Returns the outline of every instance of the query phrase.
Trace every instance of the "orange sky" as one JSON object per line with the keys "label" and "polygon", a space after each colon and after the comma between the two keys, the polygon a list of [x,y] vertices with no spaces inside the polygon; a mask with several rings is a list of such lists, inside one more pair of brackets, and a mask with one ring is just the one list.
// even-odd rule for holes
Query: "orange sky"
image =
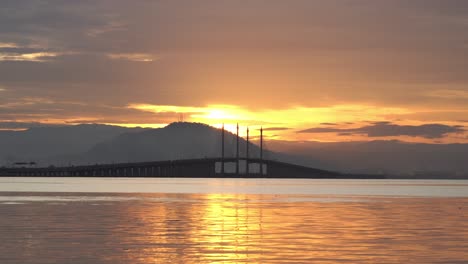
{"label": "orange sky", "polygon": [[362,0],[351,2],[338,0],[322,1],[294,0],[285,2],[278,0],[249,2],[204,0],[181,3],[177,1],[144,1],[132,3],[122,0],[96,2],[78,2],[63,4],[17,2],[1,3],[5,8],[0,11],[0,129],[23,129],[44,124],[66,124],[97,123],[130,126],[160,127],[180,119],[214,125],[263,127],[271,139],[334,141],[396,139],[408,141],[441,143],[468,142],[468,137],[464,127],[468,118],[468,80],[467,76],[468,38],[468,4],[449,1],[384,1]]}

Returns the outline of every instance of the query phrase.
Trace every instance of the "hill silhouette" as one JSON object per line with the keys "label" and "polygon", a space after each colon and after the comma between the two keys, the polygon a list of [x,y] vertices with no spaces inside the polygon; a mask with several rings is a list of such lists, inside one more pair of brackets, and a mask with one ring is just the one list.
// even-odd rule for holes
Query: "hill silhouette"
{"label": "hill silhouette", "polygon": [[[79,158],[84,162],[96,162],[100,163],[119,162],[132,162],[141,161],[164,160],[189,159],[209,157],[221,157],[221,130],[212,127],[201,123],[193,123],[180,122],[173,123],[163,128],[147,130],[136,133],[124,133],[110,140],[102,142],[96,145]],[[225,136],[225,153],[226,157],[234,157],[236,146],[236,135],[226,131]],[[250,152],[252,156],[259,156],[259,149],[255,144],[250,144]],[[246,141],[240,138],[240,152],[244,157],[246,150]]]}
{"label": "hill silhouette", "polygon": [[24,161],[34,161],[45,164],[56,162],[55,157],[60,160],[62,156],[71,155],[85,152],[98,143],[128,132],[139,132],[145,130],[140,128],[127,128],[115,126],[92,124],[81,124],[83,125],[56,127],[43,127],[33,128],[23,131],[0,131],[0,165],[7,165],[13,162]]}
{"label": "hill silhouette", "polygon": [[[124,133],[110,140],[97,144],[85,153],[72,158],[80,164],[132,162],[164,160],[211,158],[221,157],[221,130],[201,123],[176,122],[162,128],[147,130],[139,132]],[[279,160],[296,164],[317,167],[322,167],[319,163],[309,159],[305,159],[293,155],[264,150],[264,159],[270,159]],[[228,131],[225,131],[225,157],[236,157],[236,135]],[[260,155],[260,147],[250,141],[249,148],[249,156],[258,158]],[[241,137],[239,140],[239,149],[240,157],[246,157],[247,141]]]}

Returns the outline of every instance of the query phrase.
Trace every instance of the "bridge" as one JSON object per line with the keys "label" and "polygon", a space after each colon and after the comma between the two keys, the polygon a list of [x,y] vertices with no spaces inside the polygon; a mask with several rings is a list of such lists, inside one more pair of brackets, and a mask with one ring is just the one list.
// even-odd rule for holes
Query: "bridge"
{"label": "bridge", "polygon": [[[204,159],[177,160],[148,162],[129,163],[107,164],[79,166],[35,168],[0,168],[0,175],[5,176],[30,176],[53,177],[178,177],[201,178],[250,178],[341,178],[346,177],[342,174],[271,160],[262,160],[253,158],[248,160],[238,160],[234,158],[208,158]],[[236,164],[249,164],[250,172],[235,169]],[[225,168],[224,173],[221,167],[224,162]],[[231,171],[227,170],[230,164]],[[263,167],[262,171],[258,168]]]}
{"label": "bridge", "polygon": [[0,168],[0,176],[35,177],[33,176],[46,177],[177,177],[200,178],[311,178],[376,178],[376,176],[367,176],[349,175],[292,164],[269,159],[264,159],[263,154],[263,129],[260,129],[260,153],[259,157],[250,157],[249,148],[251,144],[249,141],[249,130],[247,127],[246,153],[246,157],[240,157],[239,152],[239,126],[237,126],[237,134],[236,157],[225,157],[225,130],[223,125],[221,133],[221,157],[216,158],[191,159],[143,162],[87,165],[81,166],[73,166],[57,167],[53,166],[38,168],[40,167],[24,167]]}

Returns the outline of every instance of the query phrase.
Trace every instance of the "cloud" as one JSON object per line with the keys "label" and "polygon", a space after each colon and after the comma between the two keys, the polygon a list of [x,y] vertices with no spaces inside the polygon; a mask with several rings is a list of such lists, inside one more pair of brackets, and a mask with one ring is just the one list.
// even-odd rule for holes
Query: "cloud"
{"label": "cloud", "polygon": [[55,105],[56,103],[55,101],[45,97],[25,97],[23,98],[19,98],[16,100],[12,101],[2,102],[2,100],[0,100],[0,108],[9,108],[14,109],[19,107],[30,106],[38,106],[43,107],[47,105]]}
{"label": "cloud", "polygon": [[15,43],[6,43],[0,42],[0,62],[4,61],[8,61],[23,62],[21,61],[30,62],[43,62],[59,56],[67,54],[68,53],[62,52],[55,52],[48,49],[37,44],[31,43],[22,45]]}
{"label": "cloud", "polygon": [[283,131],[292,129],[293,128],[283,127],[269,127],[267,128],[263,128],[264,131]]}
{"label": "cloud", "polygon": [[372,121],[368,122],[370,123],[377,126],[382,125],[388,125],[392,124],[391,122],[387,121]]}
{"label": "cloud", "polygon": [[118,60],[127,60],[137,62],[151,62],[155,60],[154,56],[150,55],[152,54],[140,53],[117,53],[115,54],[107,54],[107,57],[111,59]]}
{"label": "cloud", "polygon": [[164,105],[138,104],[132,104],[127,107],[130,109],[135,109],[143,111],[150,112],[158,114],[163,113],[182,114],[186,114],[195,120],[200,119],[211,119],[224,121],[233,120],[248,120],[249,118],[248,114],[245,110],[233,105],[210,105],[203,107],[184,106]]}
{"label": "cloud", "polygon": [[208,113],[209,109],[206,107],[195,107],[185,106],[165,105],[161,105],[141,104],[132,104],[127,107],[131,109],[135,109],[156,113]]}
{"label": "cloud", "polygon": [[438,98],[445,99],[468,99],[468,91],[466,90],[459,90],[449,89],[446,89],[442,90],[437,90],[429,91],[425,96]]}
{"label": "cloud", "polygon": [[334,126],[339,125],[337,123],[323,122],[325,123],[320,123],[320,125],[329,126]]}
{"label": "cloud", "polygon": [[51,52],[43,52],[23,53],[1,52],[0,53],[0,62],[3,61],[20,61],[39,62],[43,62],[51,59],[60,55],[59,53]]}
{"label": "cloud", "polygon": [[85,31],[87,36],[94,37],[99,37],[100,35],[107,34],[114,31],[121,31],[125,30],[126,26],[123,22],[116,21],[111,20],[106,23],[100,26],[96,26],[89,29]]}
{"label": "cloud", "polygon": [[17,48],[18,46],[17,44],[13,43],[0,42],[0,48]]}
{"label": "cloud", "polygon": [[326,128],[320,127],[307,129],[298,132],[301,133],[337,133],[344,136],[365,134],[369,137],[385,137],[400,136],[421,137],[431,139],[441,138],[450,133],[460,133],[466,131],[460,126],[450,126],[442,124],[426,124],[417,126],[392,124],[388,122],[375,122],[373,125],[356,128],[343,129],[337,128]]}

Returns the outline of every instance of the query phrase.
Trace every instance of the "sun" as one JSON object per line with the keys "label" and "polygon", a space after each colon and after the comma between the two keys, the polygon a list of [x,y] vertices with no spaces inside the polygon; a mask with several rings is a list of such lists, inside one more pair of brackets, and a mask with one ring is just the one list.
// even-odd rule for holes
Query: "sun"
{"label": "sun", "polygon": [[226,122],[230,122],[232,121],[237,122],[242,120],[246,120],[249,114],[242,109],[236,106],[226,105],[210,105],[200,110],[198,113],[192,115],[191,117],[198,120],[203,121],[215,120],[217,121],[222,120]]}
{"label": "sun", "polygon": [[226,120],[230,120],[238,118],[235,115],[224,110],[218,109],[210,109],[208,113],[204,117],[207,119]]}

